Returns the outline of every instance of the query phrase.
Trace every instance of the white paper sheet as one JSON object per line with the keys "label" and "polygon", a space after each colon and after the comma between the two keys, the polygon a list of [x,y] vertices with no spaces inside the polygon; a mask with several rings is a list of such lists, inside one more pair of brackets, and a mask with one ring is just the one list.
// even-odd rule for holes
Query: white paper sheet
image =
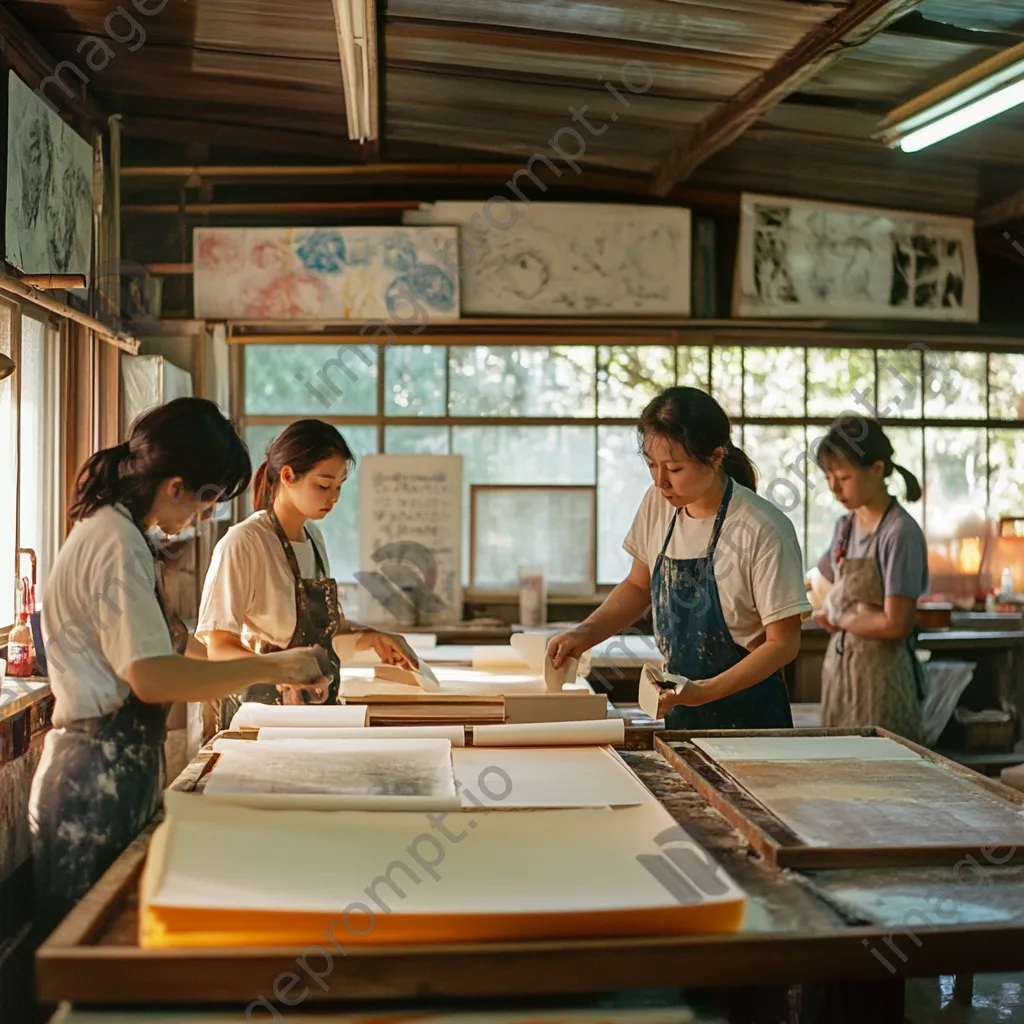
{"label": "white paper sheet", "polygon": [[591,746],[564,748],[530,748],[468,747],[452,751],[453,766],[463,806],[467,811],[479,804],[507,810],[522,809],[633,806],[656,799],[621,759],[610,748]]}
{"label": "white paper sheet", "polygon": [[[657,802],[619,809],[585,809],[508,813],[451,813],[435,828],[419,813],[384,814],[360,811],[274,813],[215,803],[196,794],[170,791],[165,796],[167,819],[159,828],[153,847],[163,855],[143,884],[143,898],[150,906],[230,910],[341,913],[356,902],[379,913],[426,914],[550,914],[655,908],[743,899],[743,894]],[[681,876],[678,887],[669,890],[658,869],[670,861]],[[385,870],[391,870],[403,896],[386,883]],[[301,850],[301,870],[282,870],[282,865],[294,864]]]}
{"label": "white paper sheet", "polygon": [[512,633],[510,640],[510,646],[513,650],[530,668],[539,673],[543,672],[544,668],[546,651],[549,638],[549,633],[531,632]]}
{"label": "white paper sheet", "polygon": [[772,737],[703,738],[693,740],[694,744],[719,761],[744,760],[797,761],[831,759],[889,760],[921,760],[920,755],[899,743],[884,737],[843,736],[817,737],[786,736]]}
{"label": "white paper sheet", "polygon": [[473,745],[479,747],[597,745],[621,745],[624,741],[624,719],[618,718],[593,721],[553,722],[507,725],[495,725],[475,726],[473,732]]}
{"label": "white paper sheet", "polygon": [[233,717],[230,726],[231,730],[269,726],[288,727],[363,727],[367,724],[368,710],[365,705],[269,705],[251,702],[241,704]]}
{"label": "white paper sheet", "polygon": [[312,740],[296,739],[265,743],[243,740],[220,739],[214,742],[213,749],[220,757],[206,780],[204,797],[256,808],[336,810],[354,808],[373,810],[457,810],[461,805],[456,795],[449,741],[437,739],[371,740]]}
{"label": "white paper sheet", "polygon": [[465,746],[465,728],[461,726],[368,726],[364,728],[317,728],[265,727],[260,729],[256,738],[260,741],[277,741],[286,739],[319,740],[343,739],[347,740],[414,739],[443,739],[458,747]]}

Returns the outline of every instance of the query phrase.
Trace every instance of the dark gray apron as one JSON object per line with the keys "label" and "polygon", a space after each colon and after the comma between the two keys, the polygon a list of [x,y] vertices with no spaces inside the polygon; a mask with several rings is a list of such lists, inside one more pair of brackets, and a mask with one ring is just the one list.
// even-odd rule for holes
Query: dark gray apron
{"label": "dark gray apron", "polygon": [[[144,703],[131,692],[118,710],[102,717],[79,720],[49,733],[42,763],[33,780],[29,819],[33,853],[36,902],[35,913],[38,937],[43,940],[83,897],[160,809],[164,778],[164,743],[169,705]],[[157,573],[156,596],[166,620],[175,652],[183,655],[189,636],[179,618],[167,614],[162,591],[162,566],[154,550]]]}

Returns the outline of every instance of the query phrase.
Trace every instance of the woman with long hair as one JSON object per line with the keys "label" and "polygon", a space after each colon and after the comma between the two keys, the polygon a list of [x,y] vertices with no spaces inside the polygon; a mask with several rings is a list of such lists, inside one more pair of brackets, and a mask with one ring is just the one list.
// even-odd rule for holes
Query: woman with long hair
{"label": "woman with long hair", "polygon": [[158,530],[172,537],[209,516],[216,503],[239,494],[248,484],[252,469],[244,444],[213,402],[184,397],[145,413],[132,425],[127,442],[94,454],[80,470],[69,512],[75,523],[55,562],[44,596],[42,624],[51,688],[55,696],[53,723],[32,785],[29,810],[37,888],[37,920],[45,933],[52,929],[129,844],[159,808],[163,781],[163,746],[169,704],[221,698],[253,681],[286,688],[325,687],[319,660],[309,649],[225,664],[182,658],[188,638],[179,622],[169,623],[164,613],[157,557],[146,532]]}
{"label": "woman with long hair", "polygon": [[[230,529],[216,547],[204,586],[196,635],[206,646],[209,659],[220,660],[314,644],[326,648],[337,666],[339,657],[361,649],[372,649],[384,663],[414,666],[416,657],[400,637],[349,623],[342,614],[336,582],[330,577],[328,557],[321,532],[315,524],[331,513],[356,458],[336,427],[315,418],[292,422],[270,445],[253,481],[253,515]],[[290,698],[273,687],[252,686],[241,696],[248,700],[274,704]],[[338,697],[337,678],[321,699],[334,703]],[[224,702],[220,717],[224,721],[236,700]]]}
{"label": "woman with long hair", "polygon": [[640,450],[653,478],[623,545],[634,561],[629,575],[580,626],[553,639],[549,651],[556,666],[633,624],[651,605],[656,639],[668,672],[686,679],[661,697],[659,712],[673,729],[792,727],[792,716],[780,670],[797,656],[802,616],[811,613],[804,586],[801,554],[793,526],[779,509],[755,493],[756,475],[749,458],[731,442],[729,416],[707,393],[689,387],[673,387],[660,394],[644,410],[637,425]]}
{"label": "woman with long hair", "polygon": [[918,739],[922,722],[922,679],[913,644],[917,600],[929,590],[927,547],[921,527],[889,491],[887,481],[895,471],[903,478],[908,501],[918,501],[923,494],[916,476],[893,461],[893,447],[877,420],[851,414],[835,421],[814,454],[835,498],[849,511],[838,519],[830,546],[820,559],[819,571],[833,584],[816,619],[831,634],[822,673],[822,725],[841,727],[882,726],[910,739]]}

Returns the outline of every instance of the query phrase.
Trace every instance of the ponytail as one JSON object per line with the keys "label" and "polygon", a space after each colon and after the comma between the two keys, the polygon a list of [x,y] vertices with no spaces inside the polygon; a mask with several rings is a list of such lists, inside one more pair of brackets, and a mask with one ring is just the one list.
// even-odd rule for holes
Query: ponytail
{"label": "ponytail", "polygon": [[256,469],[252,480],[253,496],[253,508],[258,511],[269,508],[273,498],[273,489],[268,482],[268,464],[269,460],[265,459]]}
{"label": "ponytail", "polygon": [[758,479],[756,470],[752,462],[744,451],[729,441],[725,446],[725,456],[721,466],[734,481],[751,490],[756,492]]}
{"label": "ponytail", "polygon": [[923,491],[919,481],[914,474],[902,466],[893,462],[892,467],[902,478],[905,484],[906,490],[906,500],[913,502],[918,501],[922,498]]}
{"label": "ponytail", "polygon": [[124,442],[116,446],[100,450],[92,455],[81,468],[76,478],[73,498],[68,511],[72,521],[86,518],[105,505],[111,505],[121,500],[121,490],[122,464],[132,457],[129,442]]}
{"label": "ponytail", "polygon": [[253,479],[253,508],[257,511],[268,509],[272,506],[284,467],[289,466],[297,478],[303,477],[318,464],[333,457],[340,457],[350,465],[355,462],[355,456],[340,433],[334,426],[317,419],[308,419],[293,422],[268,446],[265,459],[256,470]]}

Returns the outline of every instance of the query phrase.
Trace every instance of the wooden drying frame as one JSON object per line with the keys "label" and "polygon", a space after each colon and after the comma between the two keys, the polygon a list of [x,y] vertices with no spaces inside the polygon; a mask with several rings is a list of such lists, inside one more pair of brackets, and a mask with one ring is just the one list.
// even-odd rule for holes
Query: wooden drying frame
{"label": "wooden drying frame", "polygon": [[868,847],[810,846],[730,775],[723,765],[689,741],[699,738],[750,736],[808,737],[853,736],[888,738],[1008,802],[1024,809],[1024,794],[978,773],[881,727],[852,729],[827,728],[800,730],[713,730],[686,732],[668,731],[654,735],[654,747],[699,794],[738,831],[763,858],[778,868],[809,869],[872,868],[955,864],[969,855],[984,863],[998,849],[1008,857],[996,860],[1000,865],[1024,861],[1024,847],[996,847],[977,845],[898,847]]}
{"label": "wooden drying frame", "polygon": [[[893,981],[892,969],[864,949],[893,937],[889,926],[837,921],[828,927],[802,918],[790,928],[652,938],[592,939],[412,946],[352,947],[335,959],[327,990],[309,984],[307,1013],[313,1004],[350,1007],[368,1000],[503,998],[513,986],[520,996],[551,996],[663,987],[667,977],[683,988],[735,988],[738,976],[746,986],[855,981],[865,986]],[[187,949],[143,950],[135,942],[132,907],[152,832],[151,825],[129,847],[43,944],[36,958],[40,997],[47,1002],[162,1006],[228,1004],[241,1008],[262,996],[274,1002],[273,981],[296,968],[297,948]],[[935,928],[907,964],[894,958],[896,980],[912,975],[1020,969],[1024,925],[988,922]],[[192,792],[211,766],[212,753],[203,750],[170,788]],[[628,729],[624,749],[649,751],[658,744],[651,729]],[[804,896],[803,886],[782,877],[778,884]],[[670,741],[686,740],[697,733],[667,733]],[[676,820],[685,827],[689,820],[675,811]]]}
{"label": "wooden drying frame", "polygon": [[589,533],[590,548],[588,561],[590,568],[589,592],[596,592],[597,580],[597,564],[598,530],[596,492],[597,488],[595,484],[565,485],[532,484],[528,485],[512,484],[470,484],[470,570],[468,590],[478,596],[493,593],[511,593],[515,591],[515,587],[508,591],[492,591],[479,589],[476,582],[476,539],[477,527],[476,498],[479,493],[491,491],[514,492],[588,492],[591,500],[591,527]]}

